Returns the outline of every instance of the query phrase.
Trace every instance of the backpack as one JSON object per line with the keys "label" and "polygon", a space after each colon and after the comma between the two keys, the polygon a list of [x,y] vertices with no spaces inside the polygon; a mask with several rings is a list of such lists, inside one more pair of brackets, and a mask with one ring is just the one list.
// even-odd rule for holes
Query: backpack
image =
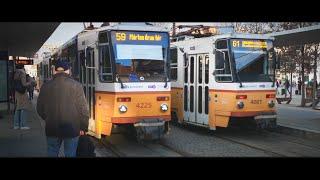
{"label": "backpack", "polygon": [[27,87],[24,87],[22,84],[21,80],[14,80],[14,89],[18,92],[22,94],[24,94],[26,91]]}
{"label": "backpack", "polygon": [[77,150],[76,156],[79,157],[96,157],[95,151],[95,147],[93,143],[88,135],[83,135],[79,137],[78,145]]}

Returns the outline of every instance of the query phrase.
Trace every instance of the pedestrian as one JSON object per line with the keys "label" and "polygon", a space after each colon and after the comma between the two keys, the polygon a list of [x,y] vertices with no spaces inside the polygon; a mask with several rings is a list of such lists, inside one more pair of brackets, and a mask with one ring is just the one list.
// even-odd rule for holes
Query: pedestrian
{"label": "pedestrian", "polygon": [[298,81],[298,92],[299,90],[298,94],[301,95],[301,89],[302,85],[301,78],[299,78]]}
{"label": "pedestrian", "polygon": [[290,94],[289,88],[290,86],[289,80],[286,78],[284,83],[286,91],[285,96],[287,96],[287,92]]}
{"label": "pedestrian", "polygon": [[27,81],[30,82],[30,86],[28,87],[29,99],[30,100],[32,100],[34,95],[34,89],[36,86],[36,82],[34,78],[29,76],[27,73]]}
{"label": "pedestrian", "polygon": [[47,146],[48,156],[53,157],[58,157],[61,144],[64,143],[64,153],[66,157],[75,157],[77,149],[79,137],[80,135],[84,135],[88,130],[89,111],[82,85],[78,82],[71,78],[68,61],[59,59],[55,65],[53,79],[44,84],[41,88],[37,103],[37,111],[40,116],[45,122],[45,131],[47,138]]}
{"label": "pedestrian", "polygon": [[30,128],[26,126],[26,121],[28,117],[28,112],[32,111],[32,105],[28,98],[27,92],[26,91],[30,83],[26,81],[26,73],[24,69],[24,65],[22,65],[18,64],[17,66],[16,64],[16,71],[14,75],[15,97],[17,102],[16,106],[16,110],[14,116],[14,125],[13,129],[30,129]]}
{"label": "pedestrian", "polygon": [[279,80],[277,78],[276,83],[276,91],[278,95],[279,93],[279,89],[280,83],[279,85]]}

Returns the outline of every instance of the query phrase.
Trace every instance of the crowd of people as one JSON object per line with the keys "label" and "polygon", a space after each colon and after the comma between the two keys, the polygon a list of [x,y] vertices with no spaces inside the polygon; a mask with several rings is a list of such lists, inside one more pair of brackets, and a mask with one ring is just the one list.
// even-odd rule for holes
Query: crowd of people
{"label": "crowd of people", "polygon": [[[277,94],[284,95],[287,97],[287,94],[291,94],[291,85],[293,89],[295,89],[295,94],[297,95],[301,95],[302,89],[302,82],[300,77],[297,82],[292,82],[294,83],[290,84],[290,82],[287,77],[284,81],[284,82],[279,79],[276,80]],[[308,82],[305,87],[313,87],[313,80],[312,80]],[[317,89],[319,85],[316,81],[316,89]],[[284,89],[284,91],[279,92],[280,89]]]}

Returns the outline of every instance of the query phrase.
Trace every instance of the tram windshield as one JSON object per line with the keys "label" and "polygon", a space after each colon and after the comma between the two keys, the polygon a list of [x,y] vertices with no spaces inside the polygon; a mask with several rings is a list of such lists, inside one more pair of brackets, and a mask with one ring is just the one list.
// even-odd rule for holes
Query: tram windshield
{"label": "tram windshield", "polygon": [[260,40],[251,40],[235,39],[231,39],[231,48],[235,64],[236,73],[240,76],[237,77],[243,82],[272,82],[274,77],[274,67],[273,48],[272,41]]}
{"label": "tram windshield", "polygon": [[116,69],[116,75],[120,78],[122,82],[164,82],[167,76],[166,73],[167,73],[166,66],[168,50],[169,40],[167,33],[147,32],[140,32],[118,31],[112,31],[111,36],[112,36],[113,50],[115,59]]}

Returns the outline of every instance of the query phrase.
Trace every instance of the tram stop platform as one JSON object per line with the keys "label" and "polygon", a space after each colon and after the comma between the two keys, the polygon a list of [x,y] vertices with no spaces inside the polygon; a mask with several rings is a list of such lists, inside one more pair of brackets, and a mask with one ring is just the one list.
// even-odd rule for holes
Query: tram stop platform
{"label": "tram stop platform", "polygon": [[[44,123],[41,119],[37,114],[35,110],[29,114],[27,122],[27,126],[31,128],[28,130],[13,130],[13,113],[7,113],[7,103],[0,103],[0,116],[1,114],[0,123],[0,157],[47,157],[46,148],[46,140],[44,128]],[[34,106],[36,103],[36,99],[38,94],[35,91],[34,99],[31,101]]]}
{"label": "tram stop platform", "polygon": [[[26,124],[32,129],[28,130],[13,130],[13,113],[9,114],[7,112],[7,103],[0,103],[0,151],[0,157],[46,157],[46,140],[44,128],[44,123],[38,115],[35,110],[36,101],[39,94],[36,91],[32,103],[34,106],[34,111],[30,115]],[[314,110],[309,107],[299,107],[301,97],[295,95],[291,103],[289,104],[277,104],[278,114],[278,128],[275,130],[280,132],[309,138],[320,137],[320,110]],[[63,156],[63,146],[60,151],[60,156]]]}
{"label": "tram stop platform", "polygon": [[281,104],[276,104],[277,109],[278,113],[278,125],[280,127],[276,130],[283,132],[295,135],[297,135],[305,137],[316,137],[320,138],[320,110],[316,110],[311,108],[309,105],[310,103],[305,106],[306,107],[301,107],[301,95],[292,95],[292,99],[290,103],[288,104],[285,103]]}

